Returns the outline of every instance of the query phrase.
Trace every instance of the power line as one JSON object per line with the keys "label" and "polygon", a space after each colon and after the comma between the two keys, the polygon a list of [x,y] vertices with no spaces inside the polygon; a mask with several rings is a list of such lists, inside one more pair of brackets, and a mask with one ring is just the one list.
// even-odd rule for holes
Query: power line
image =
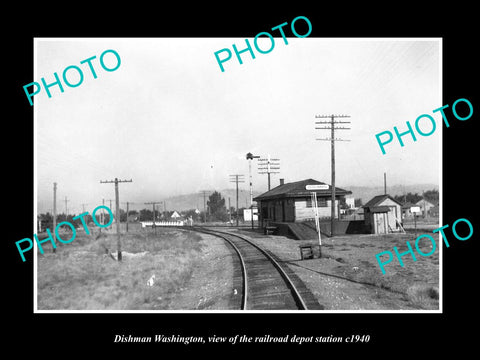
{"label": "power line", "polygon": [[129,202],[126,202],[127,207],[126,214],[126,232],[128,232],[129,216]]}
{"label": "power line", "polygon": [[65,203],[65,216],[67,220],[68,218],[68,211],[67,202],[71,200],[67,200],[67,196],[65,196],[65,201],[64,199]]}
{"label": "power line", "polygon": [[258,161],[259,169],[258,167],[259,173],[260,174],[267,174],[268,176],[268,191],[270,191],[271,187],[270,174],[279,174],[279,171],[273,171],[276,170],[280,170],[280,159],[274,158],[270,158],[270,155],[267,155],[267,158],[259,158]]}
{"label": "power line", "polygon": [[238,183],[243,183],[244,181],[244,175],[239,174],[235,174],[233,175],[229,175],[230,177],[230,182],[235,182],[236,184],[236,223],[237,227],[239,226],[238,209]]}
{"label": "power line", "polygon": [[204,223],[206,223],[206,194],[212,192],[208,190],[201,190],[200,193],[203,194],[204,210]]}
{"label": "power line", "polygon": [[82,203],[81,205],[82,207],[82,211],[83,209],[82,213],[85,213],[85,205],[88,205],[88,203]]}
{"label": "power line", "polygon": [[121,183],[129,182],[133,182],[132,179],[128,180],[118,180],[118,178],[113,179],[115,180],[110,180],[104,181],[100,180],[100,183],[104,184],[105,183],[114,183],[115,185],[115,203],[116,207],[115,218],[116,223],[117,241],[117,260],[120,261],[122,260],[121,247],[120,223],[119,199],[119,189],[118,184]]}
{"label": "power line", "polygon": [[315,127],[315,129],[326,130],[330,130],[331,134],[330,138],[320,139],[315,139],[322,141],[331,141],[331,189],[332,187],[331,196],[332,194],[331,203],[331,236],[333,236],[333,229],[335,214],[335,145],[335,141],[351,141],[349,140],[344,140],[339,138],[335,138],[335,130],[350,130],[350,128],[344,127],[339,127],[335,124],[347,124],[351,122],[347,121],[335,121],[335,118],[349,118],[349,115],[335,115],[316,115],[315,118],[330,118],[330,121],[316,121],[315,124],[320,124],[325,126],[321,127]]}
{"label": "power line", "polygon": [[[56,198],[57,184],[55,181],[53,184],[53,224],[53,235],[54,243],[56,240],[55,230],[56,228]],[[53,248],[53,253],[57,252],[56,251],[56,249],[54,246]]]}
{"label": "power line", "polygon": [[155,206],[156,204],[160,204],[163,202],[159,201],[154,201],[156,202],[145,202],[144,204],[148,205],[151,204],[153,208],[153,221],[152,225],[154,232],[154,234],[156,234],[155,217]]}

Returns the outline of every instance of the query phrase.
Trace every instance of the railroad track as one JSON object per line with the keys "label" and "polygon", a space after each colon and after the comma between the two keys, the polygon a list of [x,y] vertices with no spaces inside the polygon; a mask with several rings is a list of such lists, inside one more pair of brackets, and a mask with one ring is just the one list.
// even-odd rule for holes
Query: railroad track
{"label": "railroad track", "polygon": [[311,292],[307,289],[303,282],[287,267],[280,264],[273,254],[255,244],[249,239],[238,234],[204,228],[194,227],[191,230],[209,234],[223,239],[230,245],[237,255],[234,260],[234,287],[237,291],[236,302],[236,307],[242,310],[313,310],[324,309],[318,303]]}

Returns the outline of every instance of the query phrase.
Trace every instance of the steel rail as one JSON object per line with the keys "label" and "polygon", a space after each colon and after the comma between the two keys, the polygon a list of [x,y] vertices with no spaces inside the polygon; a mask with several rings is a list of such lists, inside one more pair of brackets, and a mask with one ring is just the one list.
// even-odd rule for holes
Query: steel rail
{"label": "steel rail", "polygon": [[247,310],[247,304],[248,286],[246,266],[243,257],[238,248],[234,243],[224,236],[210,232],[210,230],[206,231],[206,229],[193,228],[189,229],[192,230],[219,237],[228,242],[235,251],[240,261],[242,269],[243,285],[242,297],[241,306],[241,310]]}
{"label": "steel rail", "polygon": [[[228,242],[235,250],[241,259],[242,267],[242,271],[244,274],[244,289],[247,289],[247,279],[245,263],[241,254],[239,250],[233,243],[233,242],[226,238],[224,235],[234,236],[248,243],[260,251],[275,267],[282,277],[285,282],[287,286],[290,290],[297,306],[301,310],[308,310],[307,306],[306,304],[293,282],[285,271],[277,261],[266,250],[254,243],[250,240],[240,235],[211,229],[206,229],[192,228],[192,230],[201,232],[209,234],[220,237]],[[246,309],[247,297],[246,291],[244,294],[244,309]]]}

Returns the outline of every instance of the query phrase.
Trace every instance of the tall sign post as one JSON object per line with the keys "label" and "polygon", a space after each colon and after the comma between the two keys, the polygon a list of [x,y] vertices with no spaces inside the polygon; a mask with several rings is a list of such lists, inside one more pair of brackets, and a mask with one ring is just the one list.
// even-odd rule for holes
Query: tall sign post
{"label": "tall sign post", "polygon": [[415,238],[417,235],[417,227],[416,222],[417,214],[421,212],[421,211],[420,207],[416,206],[414,206],[410,208],[411,213],[415,214],[414,215],[414,219],[415,233]]}
{"label": "tall sign post", "polygon": [[306,185],[306,190],[311,191],[311,194],[312,206],[314,210],[315,223],[319,241],[319,257],[323,256],[322,255],[321,248],[322,244],[321,237],[321,233],[319,221],[318,204],[316,191],[319,190],[328,190],[329,186],[326,184],[312,184],[310,185]]}
{"label": "tall sign post", "polygon": [[251,153],[250,152],[246,154],[246,158],[249,162],[249,175],[250,195],[250,201],[251,221],[251,225],[252,229],[254,229],[253,210],[253,195],[252,178],[251,161],[255,158],[260,158],[260,156],[255,156]]}

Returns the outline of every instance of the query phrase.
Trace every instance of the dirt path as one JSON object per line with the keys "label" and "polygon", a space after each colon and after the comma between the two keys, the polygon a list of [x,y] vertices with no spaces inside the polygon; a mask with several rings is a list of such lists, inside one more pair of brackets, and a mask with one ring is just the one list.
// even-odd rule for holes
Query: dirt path
{"label": "dirt path", "polygon": [[375,261],[375,254],[385,248],[391,248],[392,244],[404,242],[404,238],[344,237],[336,238],[335,244],[325,240],[322,249],[322,258],[300,260],[299,245],[317,243],[310,241],[297,241],[281,236],[265,236],[241,230],[242,235],[250,236],[253,241],[272,252],[292,269],[312,292],[319,302],[328,310],[438,310],[438,294],[435,296],[435,288],[438,292],[438,257],[424,258],[415,263],[409,262],[403,269],[399,265],[390,267],[389,274],[382,276]]}
{"label": "dirt path", "polygon": [[[196,263],[195,269],[190,280],[186,286],[178,291],[174,299],[172,300],[170,309],[187,310],[228,310],[232,309],[232,297],[235,295],[232,282],[233,276],[232,254],[222,239],[210,235],[198,233],[201,237],[202,252],[200,257]],[[239,292],[236,293],[240,296]]]}

